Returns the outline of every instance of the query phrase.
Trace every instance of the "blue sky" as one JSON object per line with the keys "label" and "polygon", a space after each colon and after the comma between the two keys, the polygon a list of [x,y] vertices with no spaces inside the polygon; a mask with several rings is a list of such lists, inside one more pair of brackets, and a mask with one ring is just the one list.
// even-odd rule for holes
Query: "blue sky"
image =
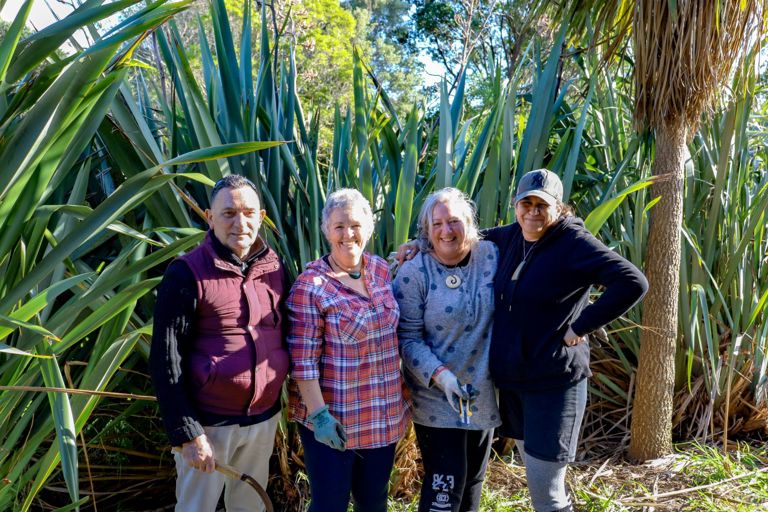
{"label": "blue sky", "polygon": [[[48,6],[41,0],[35,0],[27,23],[32,23],[38,30],[52,23],[55,19]],[[11,22],[13,20],[21,8],[24,0],[7,0],[5,5],[0,13],[0,19]],[[61,15],[65,15],[71,8],[59,3],[54,0],[51,6],[54,9]]]}

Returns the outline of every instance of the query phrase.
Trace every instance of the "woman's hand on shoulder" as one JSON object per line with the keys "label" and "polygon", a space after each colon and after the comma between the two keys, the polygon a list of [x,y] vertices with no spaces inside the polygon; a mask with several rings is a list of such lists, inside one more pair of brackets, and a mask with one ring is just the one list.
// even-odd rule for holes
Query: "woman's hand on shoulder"
{"label": "woman's hand on shoulder", "polygon": [[390,254],[390,259],[394,258],[398,265],[402,265],[406,261],[413,259],[420,251],[418,241],[412,240],[399,246],[395,254]]}

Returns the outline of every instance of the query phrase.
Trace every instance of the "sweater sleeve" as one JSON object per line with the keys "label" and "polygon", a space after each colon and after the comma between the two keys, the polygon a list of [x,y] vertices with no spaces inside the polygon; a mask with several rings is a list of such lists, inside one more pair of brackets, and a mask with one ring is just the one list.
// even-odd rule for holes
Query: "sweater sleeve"
{"label": "sweater sleeve", "polygon": [[403,265],[397,274],[393,285],[394,293],[400,309],[400,317],[398,327],[398,338],[402,360],[404,365],[411,375],[417,379],[425,387],[430,387],[431,378],[437,368],[443,364],[434,354],[425,340],[425,331],[424,312],[426,307],[427,289],[427,273],[424,267],[424,254],[419,254],[412,260]]}
{"label": "sweater sleeve", "polygon": [[589,284],[603,286],[604,290],[596,301],[584,308],[579,316],[572,322],[571,327],[576,334],[585,335],[616,319],[642,299],[648,288],[648,283],[642,272],[630,262],[604,245],[585,229],[577,235],[575,252],[578,256],[577,272],[589,280]]}
{"label": "sweater sleeve", "polygon": [[197,286],[192,272],[184,262],[177,260],[170,264],[159,286],[155,308],[152,340],[149,363],[151,375],[165,429],[172,445],[179,446],[203,434],[204,430],[198,419],[196,410],[187,392],[188,378],[184,372],[183,360],[189,347],[194,327],[194,319],[197,302]]}
{"label": "sweater sleeve", "polygon": [[487,228],[480,230],[480,234],[483,239],[491,242],[498,246],[501,244],[503,238],[506,230],[507,232],[508,225],[505,225],[496,227]]}

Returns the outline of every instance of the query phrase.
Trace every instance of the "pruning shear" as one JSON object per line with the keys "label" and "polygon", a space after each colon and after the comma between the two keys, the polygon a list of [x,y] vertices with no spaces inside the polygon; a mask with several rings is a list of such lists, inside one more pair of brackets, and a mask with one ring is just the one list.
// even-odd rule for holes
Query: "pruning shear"
{"label": "pruning shear", "polygon": [[472,413],[471,407],[471,403],[474,396],[474,391],[471,384],[465,384],[460,386],[465,396],[469,397],[466,399],[459,397],[459,410],[460,420],[463,425],[470,425]]}

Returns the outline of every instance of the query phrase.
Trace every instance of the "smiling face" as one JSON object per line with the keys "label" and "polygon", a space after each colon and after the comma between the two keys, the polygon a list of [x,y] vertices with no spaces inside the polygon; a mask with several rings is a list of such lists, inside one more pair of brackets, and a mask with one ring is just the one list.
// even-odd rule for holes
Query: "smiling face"
{"label": "smiling face", "polygon": [[206,210],[206,216],[210,228],[221,243],[230,249],[241,259],[245,258],[258,238],[258,231],[266,212],[261,209],[259,199],[255,191],[249,187],[242,188],[223,188],[215,196],[210,209]]}
{"label": "smiling face", "polygon": [[522,230],[524,238],[529,241],[533,241],[538,240],[557,219],[557,206],[551,205],[545,200],[533,195],[530,195],[518,201],[515,206],[515,211],[516,219]]}
{"label": "smiling face", "polygon": [[331,247],[331,255],[336,262],[347,269],[357,268],[360,263],[367,239],[364,227],[366,218],[366,214],[361,207],[353,205],[349,207],[340,207],[333,210],[328,219],[326,236]]}
{"label": "smiling face", "polygon": [[442,263],[451,265],[459,263],[469,251],[469,245],[466,239],[465,222],[457,208],[448,203],[438,202],[432,210],[432,220],[429,226],[429,239],[435,254]]}

